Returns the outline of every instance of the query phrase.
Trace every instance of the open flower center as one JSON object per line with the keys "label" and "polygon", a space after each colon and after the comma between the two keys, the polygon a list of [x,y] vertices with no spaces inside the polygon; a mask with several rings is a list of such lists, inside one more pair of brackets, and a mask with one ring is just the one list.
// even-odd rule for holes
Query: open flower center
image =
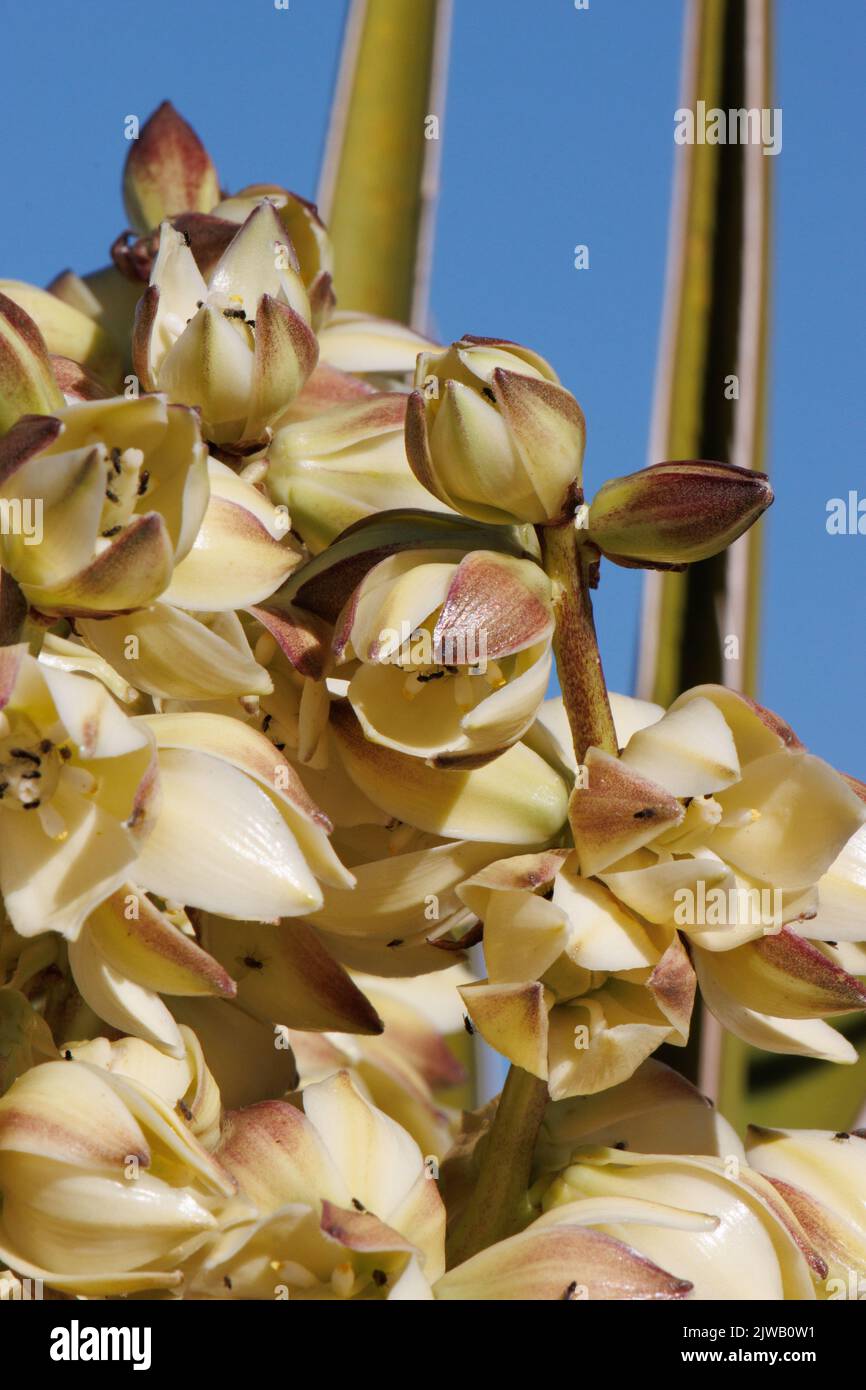
{"label": "open flower center", "polygon": [[504,686],[508,678],[497,661],[487,661],[469,667],[453,665],[425,665],[408,670],[402,688],[403,697],[413,701],[425,687],[432,682],[447,679],[451,679],[453,697],[459,707],[468,709],[473,707],[480,697]]}
{"label": "open flower center", "polygon": [[62,766],[61,757],[56,747],[49,739],[42,737],[33,723],[24,715],[17,714],[12,716],[0,715],[2,735],[0,739],[0,808],[17,812],[38,811],[42,805],[52,797],[57,787]]}
{"label": "open flower center", "polygon": [[122,449],[116,447],[106,450],[106,480],[105,495],[100,522],[100,534],[103,539],[109,540],[123,529],[135,511],[139,499],[147,492],[150,481],[149,472],[143,468],[144,454],[141,449],[133,447]]}

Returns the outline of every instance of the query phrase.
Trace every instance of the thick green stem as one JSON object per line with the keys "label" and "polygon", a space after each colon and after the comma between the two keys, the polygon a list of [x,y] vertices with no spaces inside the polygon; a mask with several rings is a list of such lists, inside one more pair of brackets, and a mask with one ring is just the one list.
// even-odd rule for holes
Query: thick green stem
{"label": "thick green stem", "polygon": [[615,755],[617,751],[617,740],[599,653],[590,594],[589,572],[596,553],[579,544],[581,532],[571,522],[538,529],[544,567],[553,584],[556,621],[554,648],[561,691],[571,730],[577,760],[581,763],[589,746],[595,746]]}
{"label": "thick green stem", "polygon": [[480,1169],[469,1206],[458,1221],[448,1240],[448,1263],[453,1267],[490,1245],[522,1229],[531,1217],[526,1199],[536,1139],[548,1099],[547,1083],[513,1064],[509,1070],[491,1129],[481,1142],[484,1146]]}
{"label": "thick green stem", "polygon": [[[561,690],[570,725],[577,761],[581,763],[590,745],[616,755],[618,745],[598,648],[590,594],[590,569],[596,553],[580,543],[579,529],[571,522],[538,529],[544,567],[553,585],[556,624],[554,647]],[[491,1130],[485,1138],[472,1199],[449,1238],[449,1262],[452,1266],[523,1228],[531,1217],[527,1201],[534,1148],[548,1098],[547,1083],[512,1065],[509,1071]]]}

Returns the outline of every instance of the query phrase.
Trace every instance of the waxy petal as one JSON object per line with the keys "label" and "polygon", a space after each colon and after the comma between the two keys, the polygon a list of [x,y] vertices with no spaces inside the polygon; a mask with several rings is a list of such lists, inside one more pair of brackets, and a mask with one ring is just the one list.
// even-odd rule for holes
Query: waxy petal
{"label": "waxy petal", "polygon": [[269,598],[300,562],[302,557],[294,550],[275,541],[251,512],[219,497],[212,497],[192,549],[175,569],[164,596],[164,602],[192,611],[242,608]]}
{"label": "waxy petal", "polygon": [[684,814],[681,804],[662,784],[649,778],[626,762],[595,748],[590,748],[584,758],[588,773],[585,785],[576,785],[569,802],[569,817],[583,876],[594,876],[654,839],[663,831],[679,824]]}
{"label": "waxy petal", "polygon": [[330,822],[310,798],[294,769],[268,739],[255,728],[224,715],[199,712],[192,719],[189,714],[145,716],[141,721],[153,732],[158,748],[187,751],[222,761],[253,779],[271,796],[314,873],[332,887],[347,888],[354,884],[353,875],[340,863],[329,842]]}
{"label": "waxy petal", "polygon": [[552,998],[540,983],[494,983],[484,982],[460,987],[460,993],[475,1026],[489,1044],[513,1063],[541,1079],[546,1079],[548,1074],[548,1014]]}
{"label": "waxy petal", "polygon": [[713,953],[709,956],[697,950],[703,979],[711,976],[717,988],[736,996],[741,1005],[779,1018],[812,1019],[835,1015],[866,1007],[866,988],[829,959],[818,947],[789,928],[784,928],[779,934],[766,936],[730,951]]}
{"label": "waxy petal", "polygon": [[[803,751],[783,750],[760,758],[747,765],[739,782],[718,796],[725,818],[713,833],[711,848],[746,873],[781,889],[802,889],[818,881],[866,819],[866,806],[845,783],[844,779],[822,760]],[[740,813],[748,813],[744,823],[736,824]]]}
{"label": "waxy petal", "polygon": [[101,620],[79,620],[77,628],[84,640],[134,687],[165,699],[210,700],[229,695],[269,693],[273,685],[266,671],[255,662],[234,614],[224,616],[229,622],[210,626],[167,604],[158,604],[123,617]]}
{"label": "waxy petal", "polygon": [[307,913],[321,905],[321,893],[294,837],[268,794],[242,773],[221,760],[204,753],[165,748],[160,753],[160,775],[163,799],[161,812],[136,864],[136,878],[142,887],[172,901],[190,904],[216,913],[244,919],[268,920]]}
{"label": "waxy petal", "polygon": [[564,1207],[561,1222],[536,1222],[525,1231],[489,1247],[443,1276],[433,1288],[436,1299],[512,1301],[625,1300],[677,1300],[685,1298],[693,1288],[690,1282],[667,1272],[623,1242],[568,1220],[569,1209]]}
{"label": "waxy petal", "polygon": [[635,733],[622,754],[622,761],[639,774],[664,786],[674,797],[695,797],[718,791],[736,782],[740,774],[740,766],[732,733],[717,707],[708,700],[696,699],[674,711],[669,711],[658,721]]}
{"label": "waxy petal", "polygon": [[208,951],[238,979],[237,996],[240,1007],[264,1021],[306,1031],[339,1031],[376,1035],[383,1027],[375,1009],[344,969],[327,953],[314,930],[303,922],[273,926],[257,923],[243,923],[207,916],[202,927],[202,940]]}
{"label": "waxy petal", "polygon": [[265,437],[270,428],[285,412],[315,368],[318,357],[318,343],[315,335],[302,313],[268,294],[264,294],[258,303],[255,320],[255,339],[252,388],[249,412],[244,432],[247,440],[254,441]]}
{"label": "waxy petal", "polygon": [[88,919],[86,932],[94,941],[107,962],[120,974],[157,993],[233,998],[237,991],[235,982],[223,966],[176,926],[130,883],[102,903]]}
{"label": "waxy petal", "polygon": [[371,800],[389,814],[422,829],[451,838],[481,840],[503,844],[540,844],[553,837],[566,819],[566,787],[553,770],[523,744],[515,744],[492,763],[471,771],[432,769],[420,760],[367,742],[349,707],[332,706],[332,727],[350,777]]}

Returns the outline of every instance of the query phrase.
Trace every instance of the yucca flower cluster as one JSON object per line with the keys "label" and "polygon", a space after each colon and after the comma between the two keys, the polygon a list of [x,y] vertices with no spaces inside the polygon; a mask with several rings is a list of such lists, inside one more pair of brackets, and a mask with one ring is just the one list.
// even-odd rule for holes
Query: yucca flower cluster
{"label": "yucca flower cluster", "polygon": [[[705,460],[668,461],[583,491],[584,415],[539,353],[503,339],[469,335],[445,347],[399,324],[339,310],[327,232],[311,202],[274,184],[225,193],[198,137],[167,102],[140,131],[123,174],[129,227],[114,242],[110,269],[82,278],[66,270],[47,289],[0,281],[0,1257],[9,1281],[38,1277],[59,1296],[219,1299],[809,1299],[844,1296],[866,1276],[866,1141],[862,1134],[753,1130],[745,1145],[700,1094],[651,1054],[688,1041],[696,994],[729,1031],[761,1048],[851,1063],[855,1048],[827,1020],[866,1006],[866,789],[808,752],[783,720],[729,688],[690,689],[667,710],[606,691],[590,605],[604,563],[673,569],[722,551],[773,501],[765,475]],[[502,1096],[462,1118],[452,1100],[464,1073],[451,1041],[465,1023],[512,1064]]]}

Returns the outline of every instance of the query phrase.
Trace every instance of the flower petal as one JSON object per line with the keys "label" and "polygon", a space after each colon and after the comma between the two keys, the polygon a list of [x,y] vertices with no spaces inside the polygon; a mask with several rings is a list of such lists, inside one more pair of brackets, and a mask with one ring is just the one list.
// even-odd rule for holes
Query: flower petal
{"label": "flower petal", "polygon": [[138,883],[161,897],[241,919],[272,920],[316,910],[322,897],[295,839],[270,798],[254,782],[224,762],[207,754],[165,748],[159,757],[163,805],[153,830],[142,850],[135,872]]}

